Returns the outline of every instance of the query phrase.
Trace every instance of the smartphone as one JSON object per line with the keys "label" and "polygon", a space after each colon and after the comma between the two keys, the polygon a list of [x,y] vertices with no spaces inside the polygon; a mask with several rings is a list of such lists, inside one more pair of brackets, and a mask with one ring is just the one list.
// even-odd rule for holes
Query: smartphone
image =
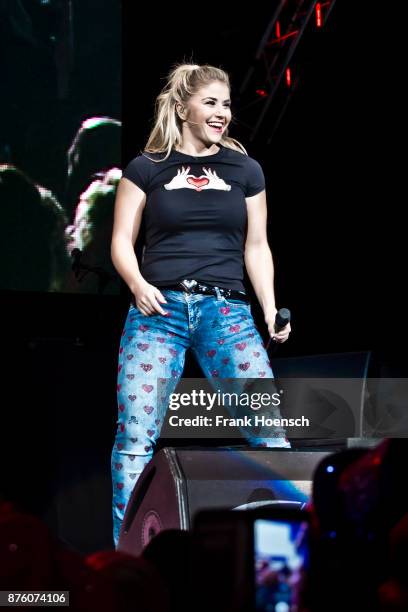
{"label": "smartphone", "polygon": [[310,526],[309,515],[305,510],[295,509],[288,509],[284,510],[277,508],[268,510],[261,516],[259,512],[253,518],[252,541],[253,563],[253,611],[258,612],[297,612],[304,609],[307,597],[307,579],[310,568]]}
{"label": "smartphone", "polygon": [[[306,577],[309,567],[309,513],[304,509],[273,505],[252,510],[208,510],[199,512],[195,518],[193,531],[194,537],[194,557],[192,561],[192,580],[199,605],[196,610],[218,612],[301,612],[306,593]],[[218,593],[214,599],[214,589]]]}

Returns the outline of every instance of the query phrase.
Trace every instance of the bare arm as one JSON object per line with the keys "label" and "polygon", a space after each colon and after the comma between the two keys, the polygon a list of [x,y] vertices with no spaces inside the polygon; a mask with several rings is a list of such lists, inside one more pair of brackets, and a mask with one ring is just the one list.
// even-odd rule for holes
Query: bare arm
{"label": "bare arm", "polygon": [[146,199],[145,193],[131,181],[126,178],[122,178],[119,183],[116,195],[111,250],[112,261],[116,269],[134,295],[137,307],[144,315],[149,315],[155,312],[166,313],[160,306],[159,301],[164,303],[165,299],[159,290],[145,281],[141,274],[134,250],[134,246],[139,232]]}
{"label": "bare arm", "polygon": [[256,295],[264,313],[269,333],[279,342],[286,341],[290,332],[290,323],[278,333],[275,333],[274,325],[276,312],[274,285],[274,268],[272,254],[268,243],[266,230],[267,214],[266,196],[265,191],[246,199],[248,216],[248,229],[245,247],[245,265]]}

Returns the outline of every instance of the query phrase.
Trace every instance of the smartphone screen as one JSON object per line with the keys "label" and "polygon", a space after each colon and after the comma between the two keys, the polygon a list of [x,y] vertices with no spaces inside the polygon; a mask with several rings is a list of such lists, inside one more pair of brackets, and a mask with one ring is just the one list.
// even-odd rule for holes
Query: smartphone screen
{"label": "smartphone screen", "polygon": [[304,592],[306,576],[309,564],[309,538],[308,521],[300,513],[299,517],[285,518],[255,518],[254,523],[254,550],[255,608],[256,612],[297,612],[300,608]]}

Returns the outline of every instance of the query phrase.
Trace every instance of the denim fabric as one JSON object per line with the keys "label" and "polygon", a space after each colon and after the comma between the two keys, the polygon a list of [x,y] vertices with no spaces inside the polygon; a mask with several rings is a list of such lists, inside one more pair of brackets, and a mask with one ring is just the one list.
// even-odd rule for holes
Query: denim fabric
{"label": "denim fabric", "polygon": [[[117,543],[126,505],[139,476],[152,457],[154,445],[158,439],[167,407],[166,401],[160,406],[156,404],[157,378],[171,379],[167,389],[168,395],[174,391],[183,372],[186,348],[192,350],[205,376],[209,379],[236,378],[273,378],[272,368],[261,337],[255,325],[249,304],[217,295],[189,294],[163,288],[162,292],[168,303],[161,306],[168,313],[166,317],[157,313],[147,317],[131,304],[126,320],[119,350],[118,381],[118,425],[112,456],[114,541]],[[281,428],[273,434],[277,437],[259,438],[248,438],[249,446],[282,447],[291,447]],[[274,407],[272,417],[280,418],[280,411]]]}

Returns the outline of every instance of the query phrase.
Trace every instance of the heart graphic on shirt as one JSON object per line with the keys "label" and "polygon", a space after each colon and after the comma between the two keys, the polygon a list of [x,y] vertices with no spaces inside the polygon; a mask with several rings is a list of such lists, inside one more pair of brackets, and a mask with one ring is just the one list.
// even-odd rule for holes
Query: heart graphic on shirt
{"label": "heart graphic on shirt", "polygon": [[187,177],[187,182],[192,185],[194,186],[197,191],[201,191],[202,187],[203,187],[209,183],[209,179],[204,177],[198,177],[200,178],[194,177]]}
{"label": "heart graphic on shirt", "polygon": [[144,384],[143,383],[142,388],[145,392],[149,393],[153,390],[153,386],[152,385]]}
{"label": "heart graphic on shirt", "polygon": [[154,409],[154,407],[153,406],[145,405],[144,408],[143,408],[146,413],[147,414],[151,414]]}

